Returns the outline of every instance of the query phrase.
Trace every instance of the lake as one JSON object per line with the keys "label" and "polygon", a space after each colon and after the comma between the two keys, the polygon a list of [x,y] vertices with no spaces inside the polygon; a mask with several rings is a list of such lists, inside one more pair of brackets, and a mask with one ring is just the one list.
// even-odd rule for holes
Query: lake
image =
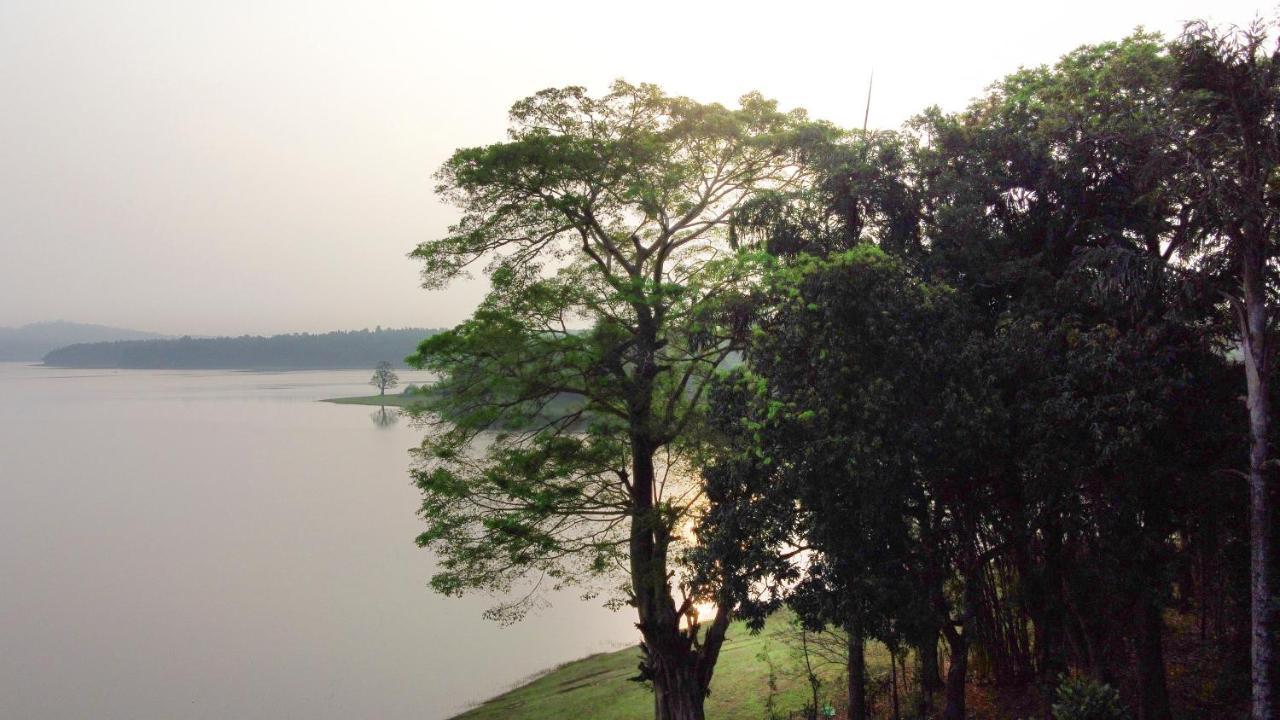
{"label": "lake", "polygon": [[[525,622],[504,629],[480,618],[489,597],[445,598],[427,588],[434,558],[414,545],[419,495],[408,479],[409,450],[421,435],[407,420],[380,416],[376,408],[315,402],[321,398],[370,394],[369,371],[286,372],[69,370],[0,363],[0,718],[63,719],[442,719],[551,665],[636,641],[632,611],[613,612],[568,593]],[[402,382],[421,381],[414,373],[402,373]]]}

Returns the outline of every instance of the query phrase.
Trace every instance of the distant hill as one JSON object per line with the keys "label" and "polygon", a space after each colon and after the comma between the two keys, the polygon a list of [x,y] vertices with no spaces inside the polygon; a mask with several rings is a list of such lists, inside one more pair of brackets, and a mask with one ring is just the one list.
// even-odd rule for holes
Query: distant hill
{"label": "distant hill", "polygon": [[75,344],[55,350],[44,356],[44,364],[58,367],[160,369],[326,369],[371,368],[384,359],[403,368],[403,359],[414,351],[422,339],[439,331],[419,328],[329,332],[322,334],[290,334],[267,337],[255,336],[122,341]]}
{"label": "distant hill", "polygon": [[57,321],[34,323],[15,328],[0,327],[0,362],[38,361],[54,349],[77,343],[94,343],[108,341],[154,339],[169,337],[162,334],[90,324]]}

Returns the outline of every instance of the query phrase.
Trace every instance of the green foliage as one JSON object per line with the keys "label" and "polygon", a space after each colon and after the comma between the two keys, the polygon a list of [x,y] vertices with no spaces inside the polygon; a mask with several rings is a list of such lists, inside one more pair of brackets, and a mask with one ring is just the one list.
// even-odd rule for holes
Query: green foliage
{"label": "green foliage", "polygon": [[[822,150],[814,183],[793,192],[761,195],[738,214],[738,240],[765,249],[742,368],[723,374],[712,393],[712,422],[727,448],[706,471],[711,506],[702,529],[704,565],[725,561],[740,568],[744,610],[759,620],[785,600],[814,624],[858,621],[866,634],[934,649],[941,633],[952,648],[972,648],[973,668],[1003,683],[1116,660],[1129,642],[1150,649],[1152,631],[1128,623],[1134,607],[1159,608],[1187,584],[1175,575],[1202,551],[1220,553],[1217,532],[1239,539],[1241,490],[1214,479],[1243,456],[1240,438],[1222,418],[1240,417],[1225,352],[1233,331],[1224,322],[1221,210],[1198,196],[1215,181],[1205,169],[1225,156],[1194,147],[1223,140],[1223,114],[1199,116],[1219,131],[1207,135],[1187,124],[1183,53],[1157,36],[1141,31],[1121,41],[1080,48],[1052,66],[1024,69],[1004,79],[962,113],[928,110],[913,122],[911,136],[877,133]],[[1143,700],[1154,717],[1163,701],[1155,692]],[[1206,549],[1191,550],[1203,532],[1211,538]],[[1215,64],[1210,81],[1231,75]]]}
{"label": "green foliage", "polygon": [[[789,161],[796,151],[835,133],[828,127],[808,122],[802,112],[780,113],[775,103],[755,94],[744,96],[738,110],[666,95],[654,85],[617,82],[606,96],[592,99],[581,87],[547,89],[512,106],[509,142],[460,150],[438,171],[438,192],[464,209],[464,215],[448,237],[420,245],[412,255],[424,261],[423,281],[430,287],[442,286],[483,255],[498,254],[490,268],[520,277],[530,262],[539,265],[568,245],[605,264],[614,262],[601,279],[620,293],[663,284],[668,277],[632,272],[647,261],[645,249],[631,247],[634,238],[648,244],[660,238],[681,244],[707,240],[705,231],[718,224],[718,216],[743,199],[732,191],[737,180],[750,186],[770,179],[785,187],[792,185]],[[715,193],[708,196],[698,184],[712,179]]]}
{"label": "green foliage", "polygon": [[347,405],[362,405],[386,407],[387,406],[407,408],[421,404],[422,400],[420,395],[402,393],[397,395],[377,395],[323,399],[322,402]]}
{"label": "green foliage", "polygon": [[1062,678],[1056,693],[1056,701],[1052,707],[1054,720],[1127,720],[1129,716],[1121,703],[1119,693],[1109,685],[1092,679],[1080,676]]}
{"label": "green foliage", "polygon": [[766,690],[763,716],[764,720],[778,720],[780,717],[778,705],[779,683],[779,676],[777,664],[771,655],[769,644],[765,642],[756,657],[767,669],[766,684]]}
{"label": "green foliage", "polygon": [[[915,530],[914,511],[935,491],[931,483],[961,480],[985,445],[983,397],[964,307],[950,289],[913,279],[904,264],[875,246],[865,244],[821,258],[802,254],[767,272],[760,328],[746,351],[747,365],[721,378],[713,395],[716,425],[725,432],[731,451],[707,470],[710,507],[703,529],[707,563],[722,561],[753,570],[753,582],[741,582],[745,612],[758,618],[771,611],[785,591],[801,616],[815,628],[827,623],[842,626],[856,616],[868,634],[890,640],[914,620],[922,593],[908,581],[923,570],[905,555]],[[789,560],[793,546],[811,551],[800,561]],[[772,596],[759,595],[760,581],[775,590]]]}
{"label": "green foliage", "polygon": [[[588,585],[588,592],[606,591],[663,617],[642,622],[680,632],[669,610],[669,565],[677,562],[700,497],[694,468],[707,443],[703,420],[707,382],[736,351],[735,309],[757,267],[751,255],[737,255],[728,239],[727,218],[759,188],[788,188],[802,182],[799,153],[835,132],[753,94],[733,109],[666,95],[657,86],[619,82],[599,99],[576,87],[546,90],[513,105],[508,142],[460,150],[440,169],[438,192],[462,210],[462,218],[446,237],[419,245],[412,255],[422,261],[424,285],[439,288],[481,258],[489,259],[490,293],[469,321],[424,341],[410,362],[441,377],[422,418],[431,431],[416,454],[415,482],[423,493],[422,516],[428,528],[417,540],[441,557],[433,588],[452,595],[471,590],[512,593],[522,581]],[[536,595],[531,593],[492,611],[501,620],[520,618]]]}

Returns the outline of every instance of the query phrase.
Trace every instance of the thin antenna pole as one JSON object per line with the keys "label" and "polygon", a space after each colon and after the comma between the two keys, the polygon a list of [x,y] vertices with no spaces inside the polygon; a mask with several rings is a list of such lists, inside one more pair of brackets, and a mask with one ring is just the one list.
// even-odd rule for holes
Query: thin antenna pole
{"label": "thin antenna pole", "polygon": [[864,123],[862,131],[865,139],[868,129],[869,113],[871,101],[872,90],[874,79],[874,68],[872,68],[869,79],[866,100],[866,104],[864,114]]}

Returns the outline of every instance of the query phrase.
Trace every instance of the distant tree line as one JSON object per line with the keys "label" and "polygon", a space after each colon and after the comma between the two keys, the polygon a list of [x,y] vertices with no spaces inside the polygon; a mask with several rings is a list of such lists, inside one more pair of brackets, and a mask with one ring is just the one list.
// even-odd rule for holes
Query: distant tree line
{"label": "distant tree line", "polygon": [[[1172,42],[1148,33],[1076,50],[1056,64],[1012,73],[959,113],[928,109],[900,131],[844,132],[751,94],[732,110],[621,82],[599,99],[578,88],[550,89],[514,105],[508,142],[459,150],[440,172],[441,191],[464,211],[448,237],[418,247],[429,287],[445,283],[481,257],[491,262],[492,292],[467,323],[423,341],[413,362],[442,374],[436,419],[412,473],[423,494],[421,543],[440,554],[436,590],[513,592],[516,600],[491,611],[499,620],[521,617],[537,587],[600,583],[635,610],[642,637],[639,678],[653,685],[657,719],[700,720],[730,619],[763,624],[785,605],[813,632],[837,627],[846,639],[849,718],[869,718],[864,645],[873,639],[914,658],[914,716],[964,720],[975,686],[1032,697],[1042,718],[1085,697],[1122,699],[1140,720],[1182,716],[1278,718],[1277,476],[1271,408],[1280,184],[1280,61],[1264,24],[1224,31],[1196,22]],[[1178,640],[1181,685],[1171,687],[1170,645]],[[583,404],[548,414],[551,401],[569,392]],[[565,318],[587,318],[589,332],[569,331]]]}
{"label": "distant tree line", "polygon": [[423,337],[436,331],[420,328],[374,330],[338,331],[320,334],[287,334],[268,337],[254,336],[123,341],[75,344],[52,351],[43,357],[46,365],[64,367],[158,369],[313,369],[368,368],[393,358],[397,367],[405,367],[401,359],[412,353]]}

